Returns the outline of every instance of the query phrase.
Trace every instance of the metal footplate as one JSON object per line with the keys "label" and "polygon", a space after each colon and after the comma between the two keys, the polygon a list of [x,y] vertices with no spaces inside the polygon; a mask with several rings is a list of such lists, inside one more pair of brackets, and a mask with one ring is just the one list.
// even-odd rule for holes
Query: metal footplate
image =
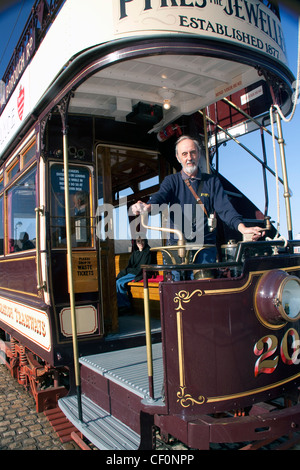
{"label": "metal footplate", "polygon": [[101,450],[138,450],[140,443],[140,436],[135,432],[90,400],[90,399],[82,395],[82,422],[78,418],[78,408],[77,395],[66,397],[59,400],[58,405],[70,422],[94,445]]}

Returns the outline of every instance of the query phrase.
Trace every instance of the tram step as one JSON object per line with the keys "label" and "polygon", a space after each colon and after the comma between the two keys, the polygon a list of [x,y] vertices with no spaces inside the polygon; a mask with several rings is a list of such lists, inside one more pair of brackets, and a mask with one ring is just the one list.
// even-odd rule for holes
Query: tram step
{"label": "tram step", "polygon": [[[89,356],[81,357],[80,362],[83,370],[84,367],[119,385],[143,399],[149,397],[149,383],[147,369],[147,355],[146,346],[141,346],[135,348],[120,350]],[[162,343],[156,343],[152,345],[154,388],[154,394],[156,401],[156,405],[161,400],[161,396],[164,377],[162,350]],[[89,394],[85,390],[86,395]]]}
{"label": "tram step", "polygon": [[140,443],[140,436],[135,432],[93,402],[88,398],[83,395],[81,398],[82,406],[82,422],[78,417],[78,404],[77,395],[66,397],[59,400],[58,404],[61,410],[73,425],[94,445],[101,450],[137,450]]}
{"label": "tram step", "polygon": [[71,433],[75,433],[79,432],[73,425],[66,417],[58,407],[44,411],[44,414],[48,419],[51,425],[62,443],[65,443],[74,440]]}

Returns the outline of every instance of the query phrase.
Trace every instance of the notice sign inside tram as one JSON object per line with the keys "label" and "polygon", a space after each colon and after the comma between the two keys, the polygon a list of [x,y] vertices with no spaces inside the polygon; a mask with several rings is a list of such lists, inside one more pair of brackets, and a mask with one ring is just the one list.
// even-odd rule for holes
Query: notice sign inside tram
{"label": "notice sign inside tram", "polygon": [[[91,196],[90,186],[91,180],[91,172],[89,168],[77,165],[70,165],[69,170],[69,191],[70,195],[68,208],[71,220],[71,240],[73,248],[86,247],[91,247],[92,243],[92,229]],[[65,186],[64,169],[62,164],[53,164],[51,167],[51,204],[50,211],[52,239],[53,247],[61,248],[66,247],[67,242],[66,237],[66,221],[65,198]]]}
{"label": "notice sign inside tram", "polygon": [[[69,171],[69,189],[71,193],[79,191],[84,191],[89,192],[89,171],[87,168],[75,167],[70,166]],[[52,186],[53,190],[57,193],[63,193],[65,188],[64,179],[64,170],[63,165],[53,165],[51,168],[51,178]]]}
{"label": "notice sign inside tram", "polygon": [[73,273],[74,289],[76,293],[83,292],[93,292],[98,290],[98,281],[97,258],[97,254],[89,252],[72,252],[72,263]]}

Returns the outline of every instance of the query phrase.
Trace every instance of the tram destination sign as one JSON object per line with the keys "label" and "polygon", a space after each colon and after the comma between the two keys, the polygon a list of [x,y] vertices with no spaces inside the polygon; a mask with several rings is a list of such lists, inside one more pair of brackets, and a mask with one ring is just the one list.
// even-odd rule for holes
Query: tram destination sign
{"label": "tram destination sign", "polygon": [[287,64],[285,42],[279,18],[262,2],[249,0],[125,0],[118,0],[114,2],[114,18],[115,34],[124,36],[130,32],[168,32],[174,31],[186,34],[200,35],[205,38],[216,39],[242,45],[255,50],[265,53]]}

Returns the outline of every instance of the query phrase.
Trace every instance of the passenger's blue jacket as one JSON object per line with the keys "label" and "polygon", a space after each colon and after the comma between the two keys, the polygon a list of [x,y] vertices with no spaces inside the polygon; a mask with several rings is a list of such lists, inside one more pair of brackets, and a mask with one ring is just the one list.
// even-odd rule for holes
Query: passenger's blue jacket
{"label": "passenger's blue jacket", "polygon": [[[170,227],[178,228],[184,233],[187,240],[194,241],[195,231],[195,214],[198,214],[198,219],[203,218],[199,216],[201,208],[195,209],[197,205],[196,199],[184,181],[184,179],[189,177],[183,172],[179,172],[168,176],[164,179],[158,191],[150,197],[148,203],[151,203],[151,213],[157,212],[158,207],[153,205],[159,205],[168,204],[170,207],[174,205],[180,205],[183,213],[182,220],[178,223],[178,214],[174,216],[174,212],[170,211]],[[218,176],[203,173],[199,170],[197,177],[190,180],[192,186],[200,198],[206,209],[208,216],[216,212],[222,221],[226,223],[231,228],[237,230],[238,225],[242,222],[242,218],[233,207],[228,197],[225,193]],[[204,218],[204,244],[215,244],[216,238],[216,230],[209,232],[206,215]],[[197,231],[203,229],[203,226],[197,222]],[[201,180],[203,181],[200,194],[198,194],[199,185]],[[170,242],[178,237],[170,234]]]}

